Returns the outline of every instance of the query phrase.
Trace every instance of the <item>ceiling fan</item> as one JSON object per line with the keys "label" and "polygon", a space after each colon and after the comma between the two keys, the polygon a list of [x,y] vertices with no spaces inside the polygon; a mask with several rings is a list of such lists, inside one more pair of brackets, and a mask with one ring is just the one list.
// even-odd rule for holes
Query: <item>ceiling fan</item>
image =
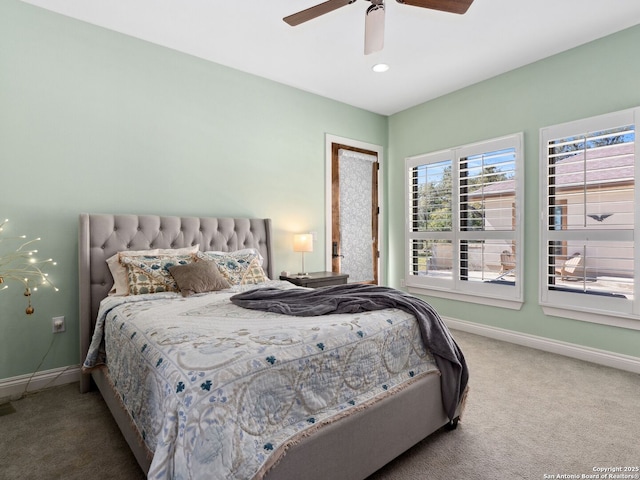
{"label": "ceiling fan", "polygon": [[[365,18],[365,55],[382,50],[384,42],[384,27],[385,9],[384,0],[368,0],[372,5],[367,8]],[[285,22],[292,26],[295,26],[355,2],[357,0],[329,0],[322,3],[283,18]],[[398,3],[464,15],[474,0],[397,0]]]}

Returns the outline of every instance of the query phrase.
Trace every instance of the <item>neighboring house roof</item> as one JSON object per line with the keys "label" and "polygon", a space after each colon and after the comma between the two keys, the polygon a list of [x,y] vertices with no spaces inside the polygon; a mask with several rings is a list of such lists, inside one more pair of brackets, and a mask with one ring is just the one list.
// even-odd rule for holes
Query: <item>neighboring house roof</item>
{"label": "neighboring house roof", "polygon": [[515,188],[515,180],[506,180],[504,181],[496,182],[486,185],[475,190],[469,193],[469,197],[478,197],[482,195],[487,196],[513,195]]}
{"label": "neighboring house roof", "polygon": [[634,180],[634,143],[625,143],[591,150],[587,150],[584,162],[582,152],[562,159],[556,163],[556,187],[561,188],[585,183],[585,161],[586,163],[586,183],[628,182]]}
{"label": "neighboring house roof", "polygon": [[[587,183],[599,184],[613,182],[624,183],[633,181],[635,160],[634,143],[626,143],[587,151]],[[577,153],[556,161],[556,188],[570,188],[584,183],[584,162],[579,161],[582,157],[582,153]],[[506,181],[495,182],[476,189],[469,193],[469,198],[512,195],[516,187],[515,180],[504,180]]]}

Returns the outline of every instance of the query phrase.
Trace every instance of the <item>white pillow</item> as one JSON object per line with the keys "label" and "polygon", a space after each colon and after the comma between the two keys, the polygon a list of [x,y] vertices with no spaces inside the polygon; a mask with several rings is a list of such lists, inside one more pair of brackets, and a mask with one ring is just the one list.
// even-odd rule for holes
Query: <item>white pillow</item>
{"label": "white pillow", "polygon": [[156,255],[181,255],[194,254],[199,251],[199,244],[193,246],[175,249],[157,249],[133,251],[124,251],[118,252],[106,260],[108,266],[114,280],[114,284],[108,295],[111,296],[126,296],[129,292],[129,285],[127,271],[126,267],[120,262],[120,254],[133,257],[135,256]]}

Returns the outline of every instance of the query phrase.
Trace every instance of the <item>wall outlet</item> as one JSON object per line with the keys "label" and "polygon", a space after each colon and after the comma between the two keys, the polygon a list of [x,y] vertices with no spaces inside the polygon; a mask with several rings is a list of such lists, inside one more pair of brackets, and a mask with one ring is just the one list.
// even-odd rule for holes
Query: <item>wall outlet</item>
{"label": "wall outlet", "polygon": [[61,333],[65,331],[65,317],[63,316],[59,316],[57,317],[53,317],[52,320],[52,332],[55,333]]}

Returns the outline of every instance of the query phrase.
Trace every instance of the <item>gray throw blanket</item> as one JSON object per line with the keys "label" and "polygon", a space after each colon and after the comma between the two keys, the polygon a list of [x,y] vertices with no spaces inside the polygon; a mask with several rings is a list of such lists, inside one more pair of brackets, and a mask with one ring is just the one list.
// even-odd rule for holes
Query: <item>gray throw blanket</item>
{"label": "gray throw blanket", "polygon": [[252,290],[232,296],[230,300],[235,304],[245,308],[296,316],[315,316],[327,314],[354,313],[392,308],[396,308],[413,314],[419,322],[422,339],[426,347],[432,354],[441,373],[441,385],[443,404],[449,419],[454,420],[456,409],[462,400],[468,380],[468,370],[464,356],[439,315],[428,303],[395,289],[375,285],[359,284],[346,284],[319,288],[314,290],[298,289],[283,290],[274,288],[264,288]]}

